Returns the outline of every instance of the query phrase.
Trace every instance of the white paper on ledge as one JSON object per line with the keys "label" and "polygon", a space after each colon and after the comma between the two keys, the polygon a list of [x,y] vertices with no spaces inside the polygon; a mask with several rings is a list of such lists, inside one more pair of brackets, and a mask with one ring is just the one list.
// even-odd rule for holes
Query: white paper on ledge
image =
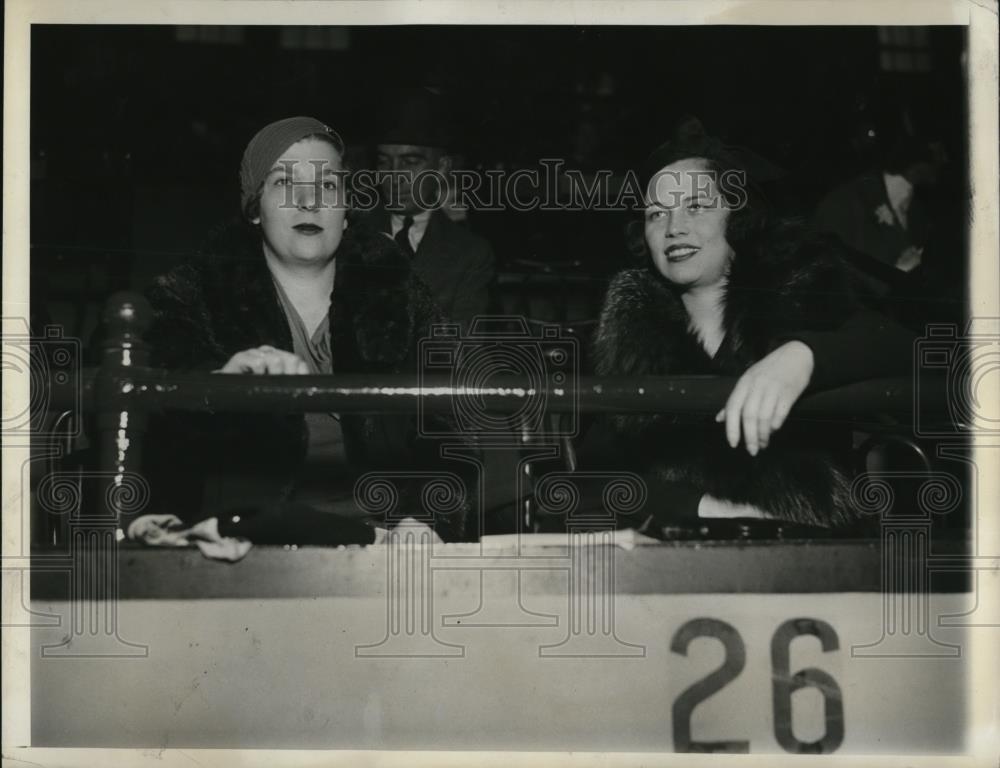
{"label": "white paper on ledge", "polygon": [[622,529],[608,532],[583,532],[579,534],[568,533],[533,533],[490,535],[481,537],[481,545],[486,549],[494,549],[509,548],[520,544],[529,546],[556,547],[578,546],[603,541],[605,535],[609,536],[609,544],[629,551],[639,545],[659,544],[658,540],[640,533],[634,529]]}

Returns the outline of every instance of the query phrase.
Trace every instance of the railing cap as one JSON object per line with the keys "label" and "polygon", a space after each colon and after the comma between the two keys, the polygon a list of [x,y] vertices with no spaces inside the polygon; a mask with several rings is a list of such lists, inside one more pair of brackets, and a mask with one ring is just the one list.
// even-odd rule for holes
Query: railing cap
{"label": "railing cap", "polygon": [[102,318],[106,325],[108,338],[126,337],[131,338],[140,337],[149,327],[153,318],[153,310],[147,299],[140,293],[128,291],[121,291],[112,295],[107,301],[104,308]]}

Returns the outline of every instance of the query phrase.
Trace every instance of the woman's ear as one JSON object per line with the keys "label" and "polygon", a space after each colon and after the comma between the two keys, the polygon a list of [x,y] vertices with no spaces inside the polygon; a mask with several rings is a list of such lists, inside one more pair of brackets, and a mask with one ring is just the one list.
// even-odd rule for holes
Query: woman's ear
{"label": "woman's ear", "polygon": [[261,221],[260,217],[258,216],[251,219],[251,223],[255,225],[260,225]]}

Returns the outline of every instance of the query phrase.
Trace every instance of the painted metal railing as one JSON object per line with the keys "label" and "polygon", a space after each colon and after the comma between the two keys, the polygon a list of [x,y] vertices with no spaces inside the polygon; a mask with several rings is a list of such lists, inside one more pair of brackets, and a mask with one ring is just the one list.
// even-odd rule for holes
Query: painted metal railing
{"label": "painted metal railing", "polygon": [[[537,427],[539,413],[549,426],[571,415],[601,413],[668,413],[703,418],[720,410],[735,382],[733,378],[704,376],[616,377],[572,376],[523,378],[513,377],[489,378],[486,384],[469,386],[454,372],[430,375],[245,376],[163,370],[150,367],[150,346],[142,339],[152,320],[152,308],[140,294],[118,293],[107,302],[104,319],[107,330],[100,352],[101,364],[68,383],[50,382],[49,402],[56,410],[72,406],[93,415],[98,449],[97,471],[117,483],[141,470],[143,438],[149,412],[167,410],[218,412],[457,413],[473,404],[475,412],[505,416],[523,433],[562,435],[565,455],[572,470],[572,447],[565,439],[565,431]],[[792,410],[792,419],[846,422],[909,446],[926,464],[926,456],[912,437],[916,387],[910,378],[867,381],[803,397]],[[921,380],[920,407],[936,402],[944,404],[947,393],[942,379]],[[101,493],[107,506],[105,522],[122,518],[118,500],[129,497],[123,492]],[[524,427],[527,412],[535,416],[536,428]]]}
{"label": "painted metal railing", "polygon": [[[57,408],[69,406],[78,396],[82,411],[97,413],[162,409],[252,412],[350,412],[413,413],[416,405],[429,412],[451,412],[460,398],[475,398],[479,410],[514,415],[524,409],[526,402],[541,399],[548,413],[714,413],[722,406],[736,379],[710,376],[580,377],[555,385],[509,376],[490,378],[488,386],[469,386],[447,373],[428,375],[378,375],[224,376],[206,372],[177,372],[148,367],[149,351],[141,336],[151,320],[151,311],[143,297],[123,292],[110,299],[105,314],[108,331],[102,349],[101,367],[83,371],[77,390],[55,382],[50,385],[50,402]],[[876,424],[906,424],[912,420],[915,405],[913,380],[907,377],[866,381],[802,397],[793,410],[794,417],[852,420]],[[921,380],[921,402],[939,403],[939,413],[946,413],[945,379],[941,377]]]}

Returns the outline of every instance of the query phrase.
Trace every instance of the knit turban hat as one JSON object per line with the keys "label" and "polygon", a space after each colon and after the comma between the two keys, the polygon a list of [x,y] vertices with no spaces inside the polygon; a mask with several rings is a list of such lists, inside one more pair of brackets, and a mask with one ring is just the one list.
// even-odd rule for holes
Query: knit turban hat
{"label": "knit turban hat", "polygon": [[301,116],[283,119],[265,126],[252,138],[244,152],[240,168],[241,198],[241,209],[246,212],[248,204],[274,164],[289,147],[306,137],[319,134],[327,136],[341,155],[344,155],[345,146],[340,136],[331,128],[315,118]]}

